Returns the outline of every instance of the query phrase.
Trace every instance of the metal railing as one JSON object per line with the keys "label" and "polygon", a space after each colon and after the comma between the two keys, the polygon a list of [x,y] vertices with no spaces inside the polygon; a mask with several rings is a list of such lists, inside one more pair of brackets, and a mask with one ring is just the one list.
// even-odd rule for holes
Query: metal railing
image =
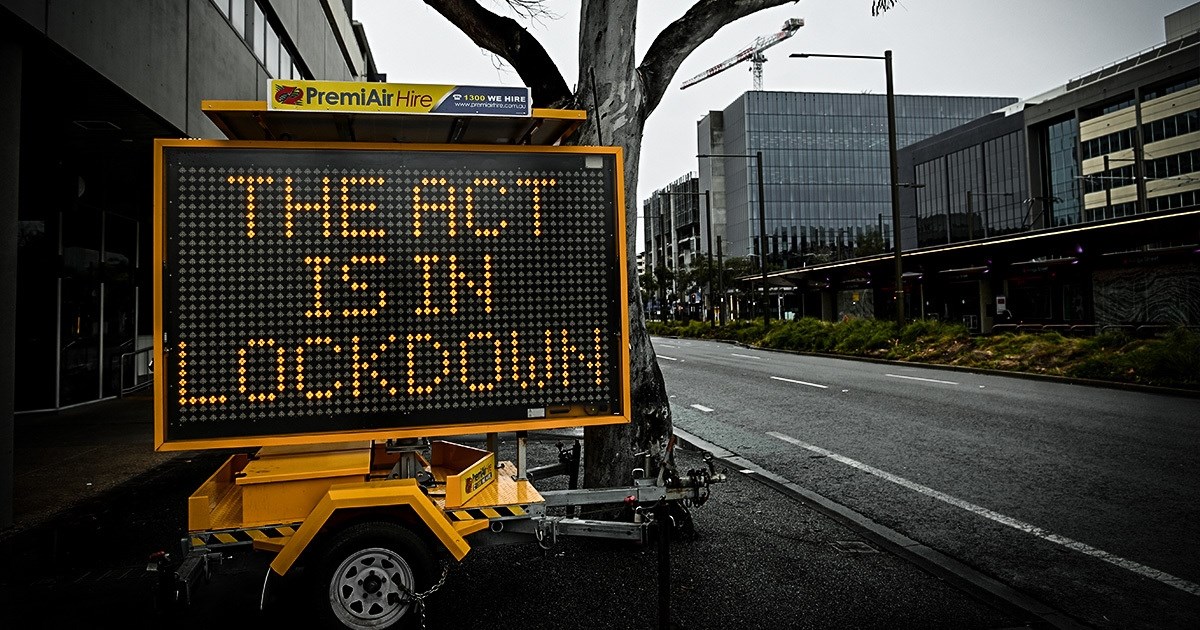
{"label": "metal railing", "polygon": [[120,386],[119,395],[122,397],[147,387],[153,382],[153,346],[130,352],[120,354],[118,367],[120,376]]}

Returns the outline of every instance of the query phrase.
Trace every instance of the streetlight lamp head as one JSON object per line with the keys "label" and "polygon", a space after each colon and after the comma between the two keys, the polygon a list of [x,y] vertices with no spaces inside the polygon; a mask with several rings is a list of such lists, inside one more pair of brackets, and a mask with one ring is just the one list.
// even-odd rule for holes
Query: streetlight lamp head
{"label": "streetlight lamp head", "polygon": [[810,54],[806,53],[793,53],[788,56],[794,58],[808,58]]}

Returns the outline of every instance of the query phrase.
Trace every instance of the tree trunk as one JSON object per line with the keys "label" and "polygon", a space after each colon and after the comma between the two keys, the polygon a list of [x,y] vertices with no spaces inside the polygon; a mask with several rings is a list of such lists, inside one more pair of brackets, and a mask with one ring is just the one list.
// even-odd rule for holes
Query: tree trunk
{"label": "tree trunk", "polygon": [[[634,57],[636,22],[637,0],[584,0],[581,14],[578,92],[581,106],[587,109],[589,116],[579,135],[579,143],[620,146],[624,151],[625,233],[628,252],[636,251],[637,219],[637,186],[642,135],[646,118],[644,87]],[[639,296],[636,257],[629,255],[626,273],[631,289],[628,294],[630,325],[630,379],[633,423],[627,424],[585,428],[585,464],[584,485],[589,488],[628,484],[633,467],[643,467],[649,476],[657,472],[657,463],[672,433],[671,412],[665,386],[646,327]],[[634,457],[638,453],[648,453],[648,459]]]}

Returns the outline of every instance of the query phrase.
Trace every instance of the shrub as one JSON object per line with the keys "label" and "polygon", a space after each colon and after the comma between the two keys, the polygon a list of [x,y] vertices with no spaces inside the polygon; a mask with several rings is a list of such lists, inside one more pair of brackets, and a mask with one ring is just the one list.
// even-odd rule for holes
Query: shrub
{"label": "shrub", "polygon": [[833,330],[834,337],[833,350],[840,353],[855,354],[865,354],[878,350],[884,350],[892,346],[897,336],[897,324],[893,322],[869,319],[857,319],[842,322],[835,326]]}
{"label": "shrub", "polygon": [[801,319],[778,323],[761,339],[760,344],[764,347],[802,351],[822,352],[829,351],[832,346],[832,338],[830,332],[835,325],[815,318],[801,318]]}

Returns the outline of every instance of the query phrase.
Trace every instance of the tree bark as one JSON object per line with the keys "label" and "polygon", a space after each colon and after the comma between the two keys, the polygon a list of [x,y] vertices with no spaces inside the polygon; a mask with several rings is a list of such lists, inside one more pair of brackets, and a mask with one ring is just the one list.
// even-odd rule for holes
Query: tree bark
{"label": "tree bark", "polygon": [[[579,50],[579,103],[589,111],[589,116],[578,137],[581,143],[600,142],[621,147],[624,154],[624,207],[626,243],[630,252],[636,250],[637,186],[642,135],[647,114],[641,77],[636,71],[634,52],[637,0],[584,0],[582,4]],[[615,486],[629,482],[633,468],[642,467],[651,475],[672,432],[670,407],[664,384],[646,328],[637,289],[636,256],[628,255],[626,273],[631,289],[627,296],[630,320],[630,380],[633,421],[629,424],[585,428],[584,486],[589,487]],[[648,453],[647,457],[635,459],[635,453]]]}

